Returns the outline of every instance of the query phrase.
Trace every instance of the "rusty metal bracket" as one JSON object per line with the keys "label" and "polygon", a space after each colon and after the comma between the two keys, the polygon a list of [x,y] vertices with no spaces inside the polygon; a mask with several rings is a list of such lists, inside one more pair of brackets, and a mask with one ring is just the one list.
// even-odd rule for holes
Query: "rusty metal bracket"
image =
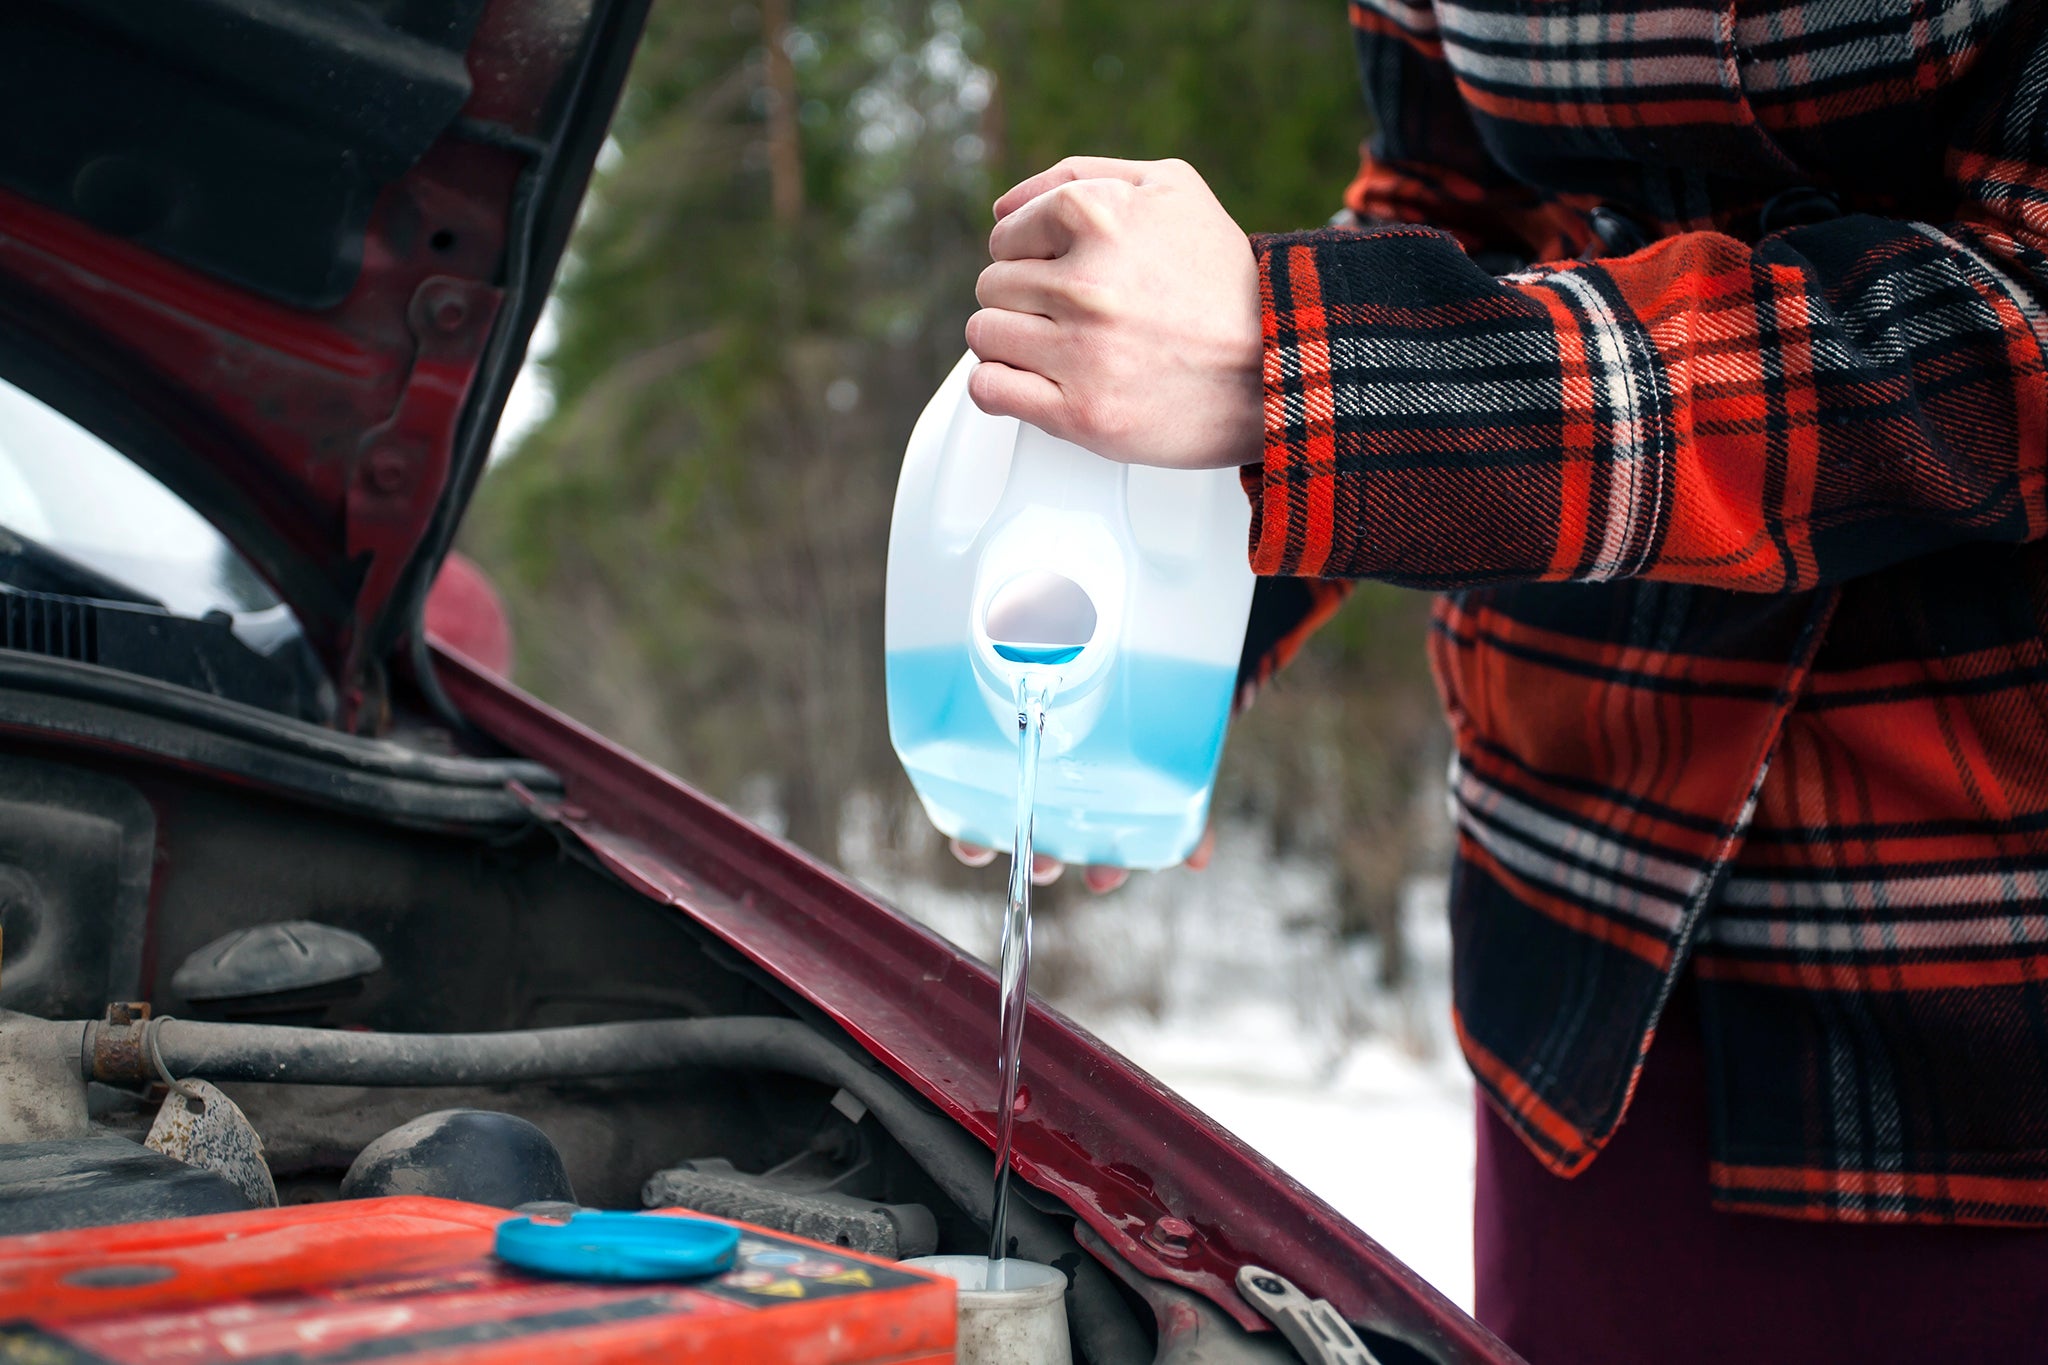
{"label": "rusty metal bracket", "polygon": [[144,1142],[144,1146],[196,1168],[215,1171],[237,1187],[254,1207],[277,1207],[278,1197],[259,1134],[244,1112],[223,1092],[204,1080],[183,1080],[167,1095]]}
{"label": "rusty metal bracket", "polygon": [[87,1079],[123,1086],[143,1084],[155,1079],[155,1071],[147,1051],[147,1032],[151,1017],[151,1005],[146,1002],[115,1002],[109,1004],[104,1019],[88,1027],[84,1070]]}

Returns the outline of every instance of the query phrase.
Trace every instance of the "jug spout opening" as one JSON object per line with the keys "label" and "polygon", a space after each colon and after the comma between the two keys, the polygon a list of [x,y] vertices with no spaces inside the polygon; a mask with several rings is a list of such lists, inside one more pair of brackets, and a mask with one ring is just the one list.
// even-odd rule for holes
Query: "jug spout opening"
{"label": "jug spout opening", "polygon": [[1000,656],[1015,663],[1056,664],[1073,660],[1096,634],[1099,617],[1094,601],[1076,581],[1049,569],[1032,569],[1012,577],[991,595],[983,614],[983,627],[991,645]]}

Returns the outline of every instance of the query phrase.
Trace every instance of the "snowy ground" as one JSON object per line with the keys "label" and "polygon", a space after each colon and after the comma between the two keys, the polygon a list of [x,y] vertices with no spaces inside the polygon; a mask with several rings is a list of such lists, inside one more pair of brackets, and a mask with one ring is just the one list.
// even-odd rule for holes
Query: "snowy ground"
{"label": "snowy ground", "polygon": [[[1411,885],[1404,912],[1410,938],[1411,984],[1396,995],[1377,986],[1375,946],[1341,941],[1324,928],[1327,881],[1315,867],[1275,862],[1249,832],[1225,832],[1210,872],[1179,871],[1140,878],[1110,897],[1077,899],[1034,930],[1034,977],[1057,1004],[1316,1192],[1456,1302],[1469,1309],[1472,1299],[1473,1102],[1470,1083],[1448,1034],[1448,939],[1440,880]],[[983,892],[945,892],[861,867],[859,875],[906,910],[978,955],[993,956],[1002,878],[1000,860]]]}

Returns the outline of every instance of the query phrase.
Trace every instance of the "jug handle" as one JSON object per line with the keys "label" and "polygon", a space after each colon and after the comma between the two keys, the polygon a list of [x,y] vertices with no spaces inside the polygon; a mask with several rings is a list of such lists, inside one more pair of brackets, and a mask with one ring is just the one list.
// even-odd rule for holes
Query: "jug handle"
{"label": "jug handle", "polygon": [[1003,502],[1004,508],[1029,496],[1040,505],[1062,510],[1109,514],[1120,527],[1127,522],[1128,492],[1128,467],[1056,437],[1028,423],[1019,421]]}

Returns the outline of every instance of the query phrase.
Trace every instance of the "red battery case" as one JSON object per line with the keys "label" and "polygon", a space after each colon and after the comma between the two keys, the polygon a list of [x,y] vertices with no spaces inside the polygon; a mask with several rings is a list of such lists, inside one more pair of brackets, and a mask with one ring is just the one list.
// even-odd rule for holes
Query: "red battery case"
{"label": "red battery case", "polygon": [[953,1282],[847,1251],[744,1225],[736,1266],[724,1275],[687,1283],[616,1283],[553,1279],[516,1270],[492,1256],[494,1230],[511,1215],[505,1210],[430,1198],[403,1196],[0,1238],[0,1362],[33,1361],[41,1365],[328,1365],[365,1361],[417,1365],[569,1362],[573,1365],[687,1361],[704,1365],[937,1365],[954,1361],[956,1292]]}

